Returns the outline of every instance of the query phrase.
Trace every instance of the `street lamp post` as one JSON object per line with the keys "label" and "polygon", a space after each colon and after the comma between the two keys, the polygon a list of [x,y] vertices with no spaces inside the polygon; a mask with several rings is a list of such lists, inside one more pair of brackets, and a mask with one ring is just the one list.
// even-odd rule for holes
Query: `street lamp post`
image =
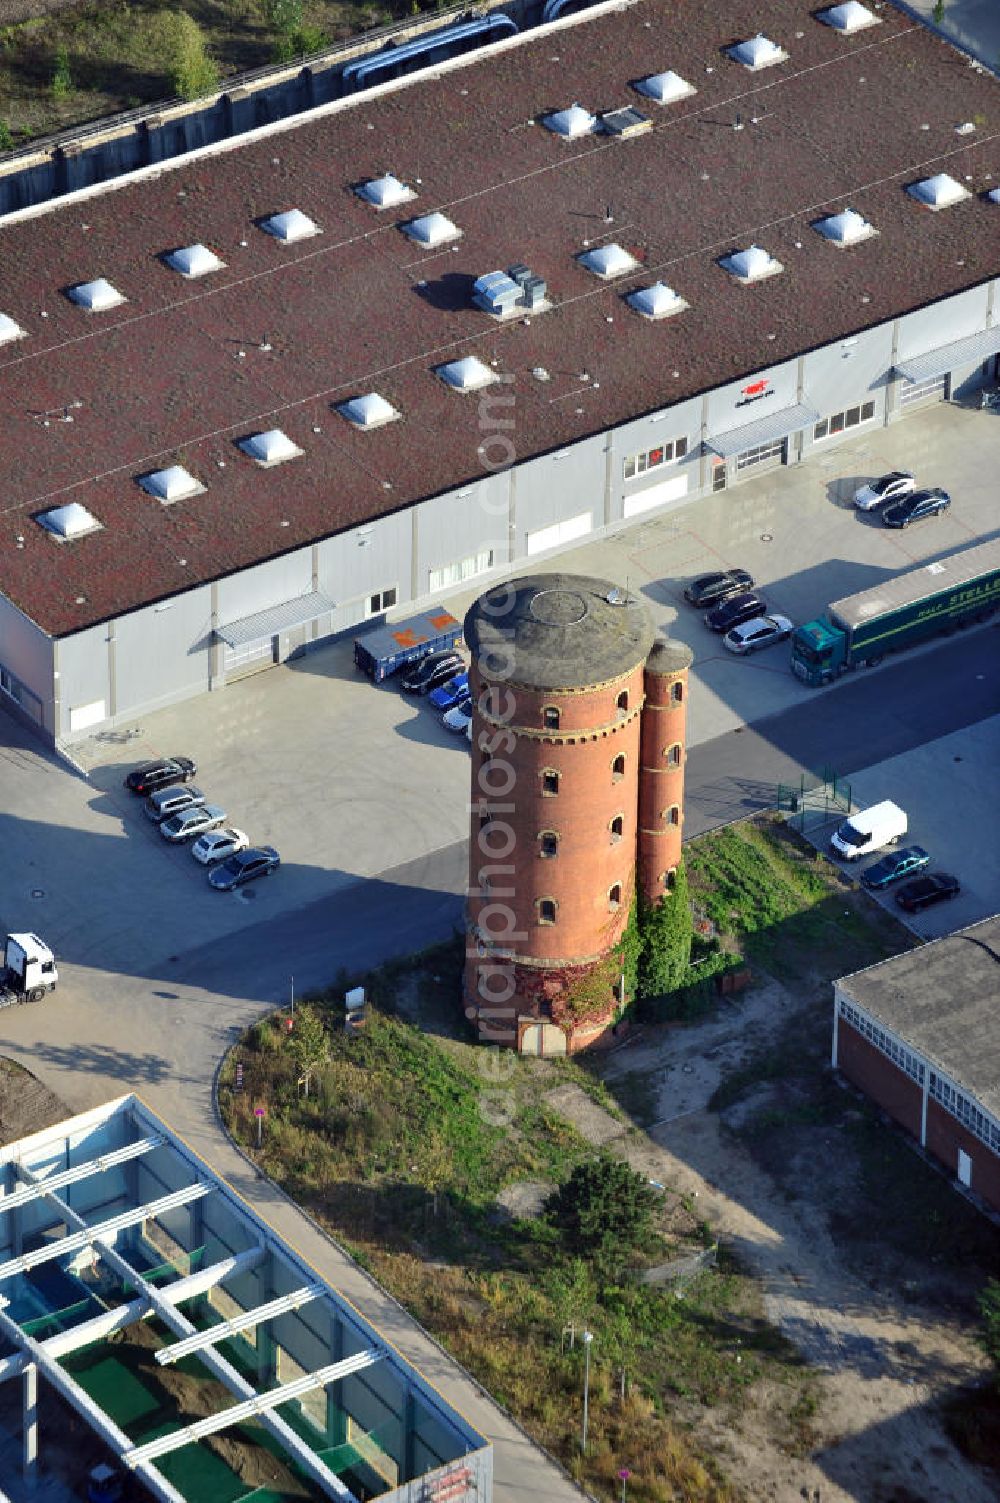
{"label": "street lamp post", "polygon": [[594,1335],[588,1330],[583,1330],[582,1339],[585,1349],[585,1366],[581,1445],[581,1450],[585,1455],[587,1446],[589,1395],[590,1346]]}

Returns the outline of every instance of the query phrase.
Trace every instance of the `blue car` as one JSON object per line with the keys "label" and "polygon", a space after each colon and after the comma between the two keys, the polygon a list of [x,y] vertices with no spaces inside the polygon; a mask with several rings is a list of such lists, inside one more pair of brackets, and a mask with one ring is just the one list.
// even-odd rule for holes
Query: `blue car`
{"label": "blue car", "polygon": [[928,866],[930,859],[929,855],[922,847],[914,845],[888,854],[864,871],[860,878],[861,884],[870,889],[879,890],[904,877],[908,877]]}
{"label": "blue car", "polygon": [[468,696],[468,672],[462,672],[448,681],[445,685],[433,691],[429,697],[430,703],[437,709],[441,711],[449,710]]}

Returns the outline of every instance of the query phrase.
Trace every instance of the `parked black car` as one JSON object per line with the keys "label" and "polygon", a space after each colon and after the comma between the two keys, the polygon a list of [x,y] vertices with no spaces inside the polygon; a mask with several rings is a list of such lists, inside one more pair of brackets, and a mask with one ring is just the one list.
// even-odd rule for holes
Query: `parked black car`
{"label": "parked black car", "polygon": [[696,579],[683,590],[684,597],[687,602],[698,608],[705,609],[732,595],[752,588],[754,584],[752,576],[744,569],[731,569],[707,574]]}
{"label": "parked black car", "polygon": [[896,894],[896,903],[908,912],[917,912],[940,901],[953,898],[960,893],[960,884],[954,876],[941,872],[930,872],[904,883]]}
{"label": "parked black car", "polygon": [[455,648],[435,650],[422,658],[412,671],[401,680],[401,688],[408,693],[421,693],[425,683],[440,666],[451,665],[453,672],[457,672],[462,662],[461,656]]}
{"label": "parked black car", "polygon": [[882,513],[883,525],[893,528],[904,528],[912,522],[934,515],[939,515],[950,507],[951,499],[949,493],[939,487],[935,487],[916,491],[887,507]]}
{"label": "parked black car", "polygon": [[220,864],[212,867],[208,874],[209,884],[216,890],[228,891],[277,870],[280,864],[279,854],[273,847],[264,846],[249,848],[236,853]]}
{"label": "parked black car", "polygon": [[463,672],[465,668],[464,660],[460,656],[450,661],[444,660],[435,667],[431,674],[423,681],[415,692],[422,696],[433,692]]}
{"label": "parked black car", "polygon": [[705,618],[706,625],[715,632],[724,633],[741,624],[767,614],[768,608],[766,601],[757,594],[751,592],[737,594],[725,599],[708,612]]}
{"label": "parked black car", "polygon": [[124,785],[135,794],[146,796],[164,786],[188,782],[195,776],[197,769],[195,762],[191,758],[177,756],[148,761],[133,769],[124,780]]}

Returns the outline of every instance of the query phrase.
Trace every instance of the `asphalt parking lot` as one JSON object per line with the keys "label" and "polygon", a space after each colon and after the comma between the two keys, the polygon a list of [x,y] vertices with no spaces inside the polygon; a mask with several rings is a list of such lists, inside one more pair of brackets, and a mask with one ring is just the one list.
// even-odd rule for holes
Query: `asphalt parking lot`
{"label": "asphalt parking lot", "polygon": [[[870,895],[925,939],[932,939],[990,916],[1000,910],[1000,863],[997,852],[1000,831],[994,790],[1000,758],[1000,720],[999,716],[927,744],[864,771],[851,781],[852,805],[860,810],[889,798],[907,813],[908,831],[900,846],[921,845],[931,856],[929,871],[942,871],[957,877],[962,887],[958,896],[914,914],[905,914],[894,901],[900,883]],[[829,855],[829,836],[845,816],[841,816],[808,830],[810,840]],[[853,862],[830,858],[855,879],[878,858],[874,856]]]}
{"label": "asphalt parking lot", "polygon": [[[0,874],[0,909],[9,924],[38,924],[57,949],[105,969],[127,969],[140,942],[147,960],[187,950],[260,919],[299,909],[357,880],[407,862],[420,862],[467,836],[468,743],[443,729],[426,703],[401,695],[391,680],[376,688],[354,671],[350,641],[338,641],[290,664],[146,717],[130,738],[125,729],[78,743],[73,751],[88,780],[62,776],[13,729],[0,802],[7,859]],[[784,645],[742,660],[729,653],[681,597],[686,580],[724,564],[749,567],[772,607],[798,622],[820,612],[827,602],[911,565],[988,535],[995,524],[994,474],[1000,461],[1000,424],[994,414],[948,407],[885,430],[872,430],[802,466],[780,470],[562,555],[538,567],[608,575],[642,592],[657,625],[688,642],[694,651],[689,740],[692,746],[820,695],[792,678]],[[134,763],[165,752],[191,755],[198,764],[197,783],[254,842],[277,846],[283,860],[280,872],[232,895],[214,893],[186,848],[167,849],[121,782]],[[898,465],[914,469],[920,482],[946,485],[955,497],[950,513],[898,534],[855,512],[850,500],[860,480]],[[470,590],[446,602],[459,615],[477,592]]]}

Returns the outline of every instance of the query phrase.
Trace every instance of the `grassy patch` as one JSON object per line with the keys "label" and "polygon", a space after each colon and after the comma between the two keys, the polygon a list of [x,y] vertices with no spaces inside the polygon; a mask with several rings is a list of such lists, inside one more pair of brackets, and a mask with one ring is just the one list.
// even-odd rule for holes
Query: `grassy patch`
{"label": "grassy patch", "polygon": [[866,966],[907,946],[906,932],[855,891],[827,861],[780,819],[765,817],[707,835],[687,848],[687,862],[692,898],[715,927],[752,964],[786,984],[795,985]]}
{"label": "grassy patch", "polygon": [[[543,1100],[549,1089],[572,1082],[615,1117],[622,1112],[597,1078],[572,1060],[521,1059],[417,1028],[403,1017],[373,1007],[363,1033],[350,1038],[340,1025],[332,995],[316,1002],[329,1024],[329,1057],[307,1099],[298,1084],[289,1041],[279,1018],[258,1023],[224,1064],[218,1098],[228,1125],[271,1175],[339,1238],[595,1494],[610,1501],[620,1496],[619,1469],[628,1465],[630,1501],[664,1503],[683,1496],[704,1503],[730,1503],[737,1495],[708,1457],[698,1455],[683,1421],[693,1403],[739,1414],[758,1384],[785,1394],[787,1445],[794,1448],[808,1401],[809,1375],[763,1316],[758,1289],[725,1255],[681,1289],[642,1285],[617,1258],[603,1268],[573,1256],[546,1217],[513,1218],[498,1202],[500,1192],[523,1181],[558,1183],[595,1150]],[[416,962],[395,964],[366,979],[367,994],[400,1011],[440,1004],[454,981],[455,946],[443,946]],[[664,1195],[639,1263],[662,1262],[702,1248],[711,1234],[677,1195]],[[579,1334],[586,1325],[593,1332],[588,1456],[578,1453],[583,1355]],[[264,1147],[256,1154],[254,1107],[267,1106]],[[242,1091],[234,1090],[236,1060],[242,1065]]]}
{"label": "grassy patch", "polygon": [[178,85],[168,34],[181,14],[197,24],[209,58],[223,78],[278,61],[286,62],[374,27],[442,8],[436,0],[385,0],[378,4],[352,0],[305,0],[295,7],[295,25],[272,0],[223,0],[222,4],[193,0],[181,8],[156,0],[111,0],[107,4],[85,3],[70,5],[53,14],[0,28],[0,111],[14,144],[172,96]]}

